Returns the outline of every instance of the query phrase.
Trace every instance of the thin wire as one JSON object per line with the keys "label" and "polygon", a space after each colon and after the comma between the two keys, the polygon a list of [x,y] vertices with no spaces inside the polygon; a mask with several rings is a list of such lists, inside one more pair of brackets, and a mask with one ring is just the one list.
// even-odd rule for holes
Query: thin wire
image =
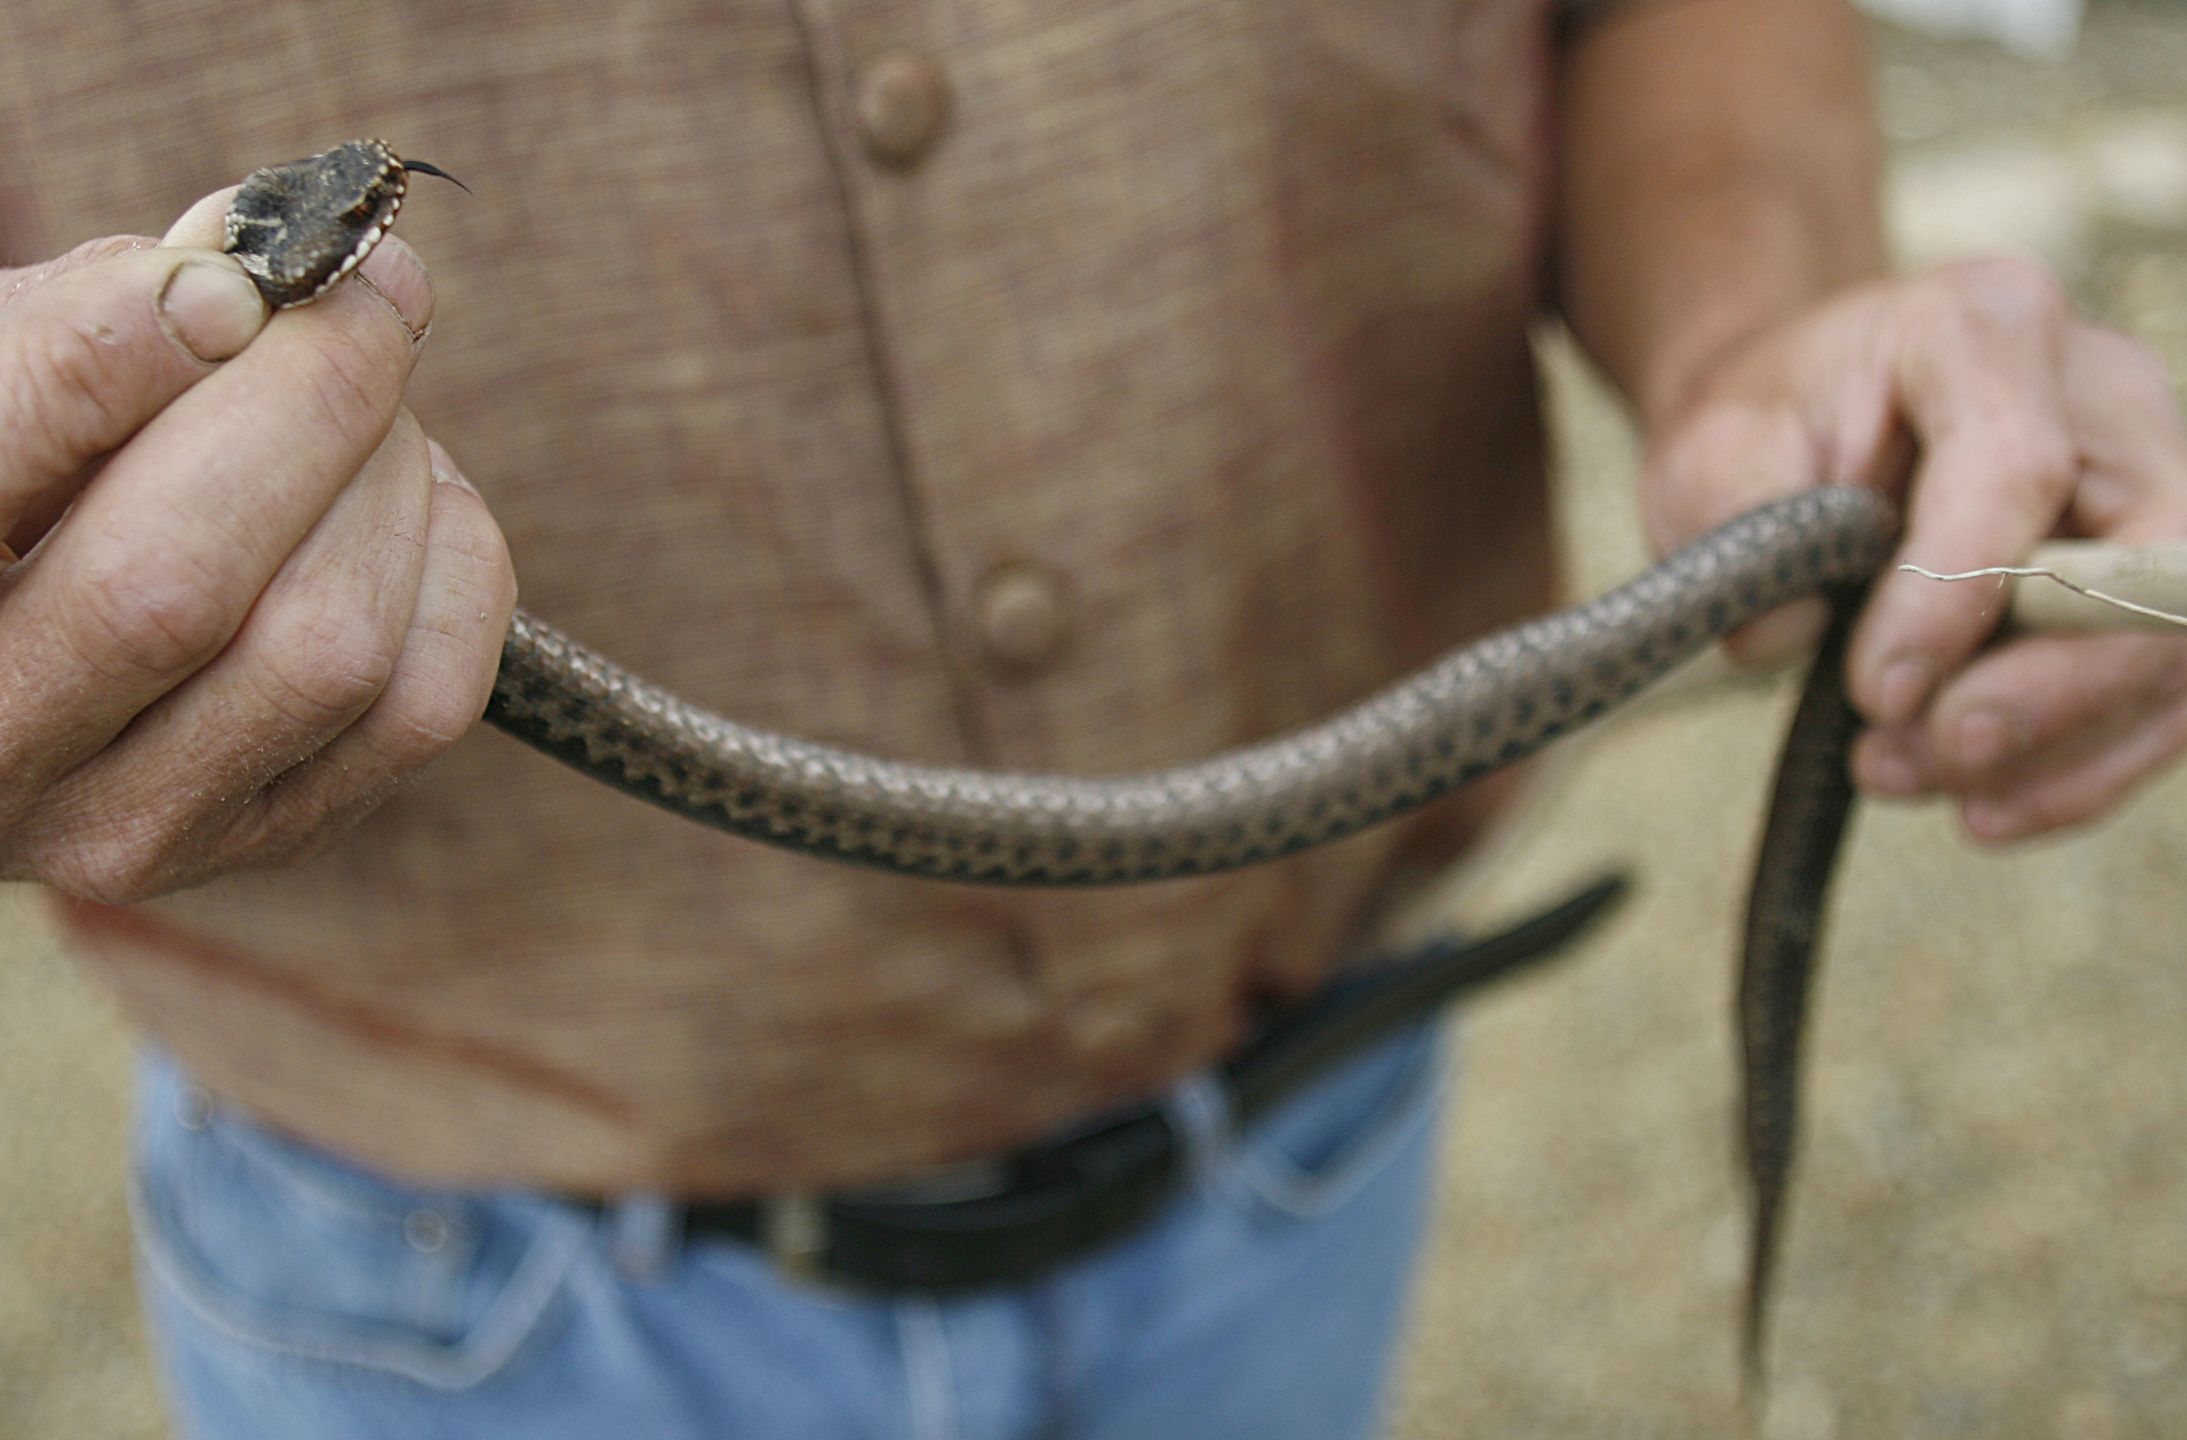
{"label": "thin wire", "polygon": [[1913,564],[1901,564],[1898,569],[1936,581],[1955,582],[1987,577],[2047,579],[2089,599],[2129,612],[2187,629],[2187,617],[2142,605],[2080,584],[2051,569],[2044,567],[1991,567],[1949,574],[1934,572]]}

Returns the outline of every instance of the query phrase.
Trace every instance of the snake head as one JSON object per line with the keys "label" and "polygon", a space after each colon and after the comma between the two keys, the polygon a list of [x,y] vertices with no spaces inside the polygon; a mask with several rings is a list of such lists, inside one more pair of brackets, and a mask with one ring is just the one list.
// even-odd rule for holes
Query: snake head
{"label": "snake head", "polygon": [[403,202],[412,169],[462,183],[426,162],[403,162],[384,140],[352,140],[313,157],[255,170],[243,183],[227,212],[222,249],[236,258],[274,309],[299,306],[320,298],[351,273],[388,233]]}

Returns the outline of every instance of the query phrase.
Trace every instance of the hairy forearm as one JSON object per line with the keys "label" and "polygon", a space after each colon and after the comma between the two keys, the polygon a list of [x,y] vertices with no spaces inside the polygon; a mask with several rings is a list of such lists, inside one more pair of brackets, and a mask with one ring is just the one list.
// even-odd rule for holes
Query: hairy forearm
{"label": "hairy forearm", "polygon": [[1651,432],[1675,416],[1713,364],[1755,332],[1832,290],[1879,272],[1884,262],[1876,195],[1877,153],[1859,25],[1848,0],[1658,0],[1631,6],[1578,32],[1567,49],[1562,72],[1562,186],[1558,224],[1560,300],[1573,331],[1630,399]]}

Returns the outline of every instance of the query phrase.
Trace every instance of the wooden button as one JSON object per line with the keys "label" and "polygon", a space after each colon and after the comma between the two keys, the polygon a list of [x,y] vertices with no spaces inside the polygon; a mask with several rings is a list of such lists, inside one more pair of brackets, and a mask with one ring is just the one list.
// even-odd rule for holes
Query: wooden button
{"label": "wooden button", "polygon": [[898,168],[909,166],[930,149],[947,122],[949,107],[948,85],[938,67],[924,57],[903,50],[879,54],[861,67],[853,86],[854,114],[867,151],[877,163]]}

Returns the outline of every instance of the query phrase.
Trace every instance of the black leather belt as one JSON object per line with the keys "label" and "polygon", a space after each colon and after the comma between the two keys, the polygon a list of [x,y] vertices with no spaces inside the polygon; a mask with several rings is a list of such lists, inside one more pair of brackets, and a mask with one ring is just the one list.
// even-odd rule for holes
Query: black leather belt
{"label": "black leather belt", "polygon": [[[686,1236],[733,1239],[761,1246],[786,1273],[850,1287],[888,1291],[954,1291],[1024,1281],[1137,1230],[1171,1196],[1183,1150],[1169,1113],[1157,1102],[976,1166],[956,1167],[937,1179],[873,1190],[695,1204],[682,1212]],[[1443,937],[1381,964],[1364,966],[1275,1017],[1219,1069],[1235,1124],[1245,1127],[1308,1079],[1398,1026],[1477,986],[1538,962],[1562,948],[1623,895],[1627,882],[1611,876],[1532,919],[1479,941]]]}

